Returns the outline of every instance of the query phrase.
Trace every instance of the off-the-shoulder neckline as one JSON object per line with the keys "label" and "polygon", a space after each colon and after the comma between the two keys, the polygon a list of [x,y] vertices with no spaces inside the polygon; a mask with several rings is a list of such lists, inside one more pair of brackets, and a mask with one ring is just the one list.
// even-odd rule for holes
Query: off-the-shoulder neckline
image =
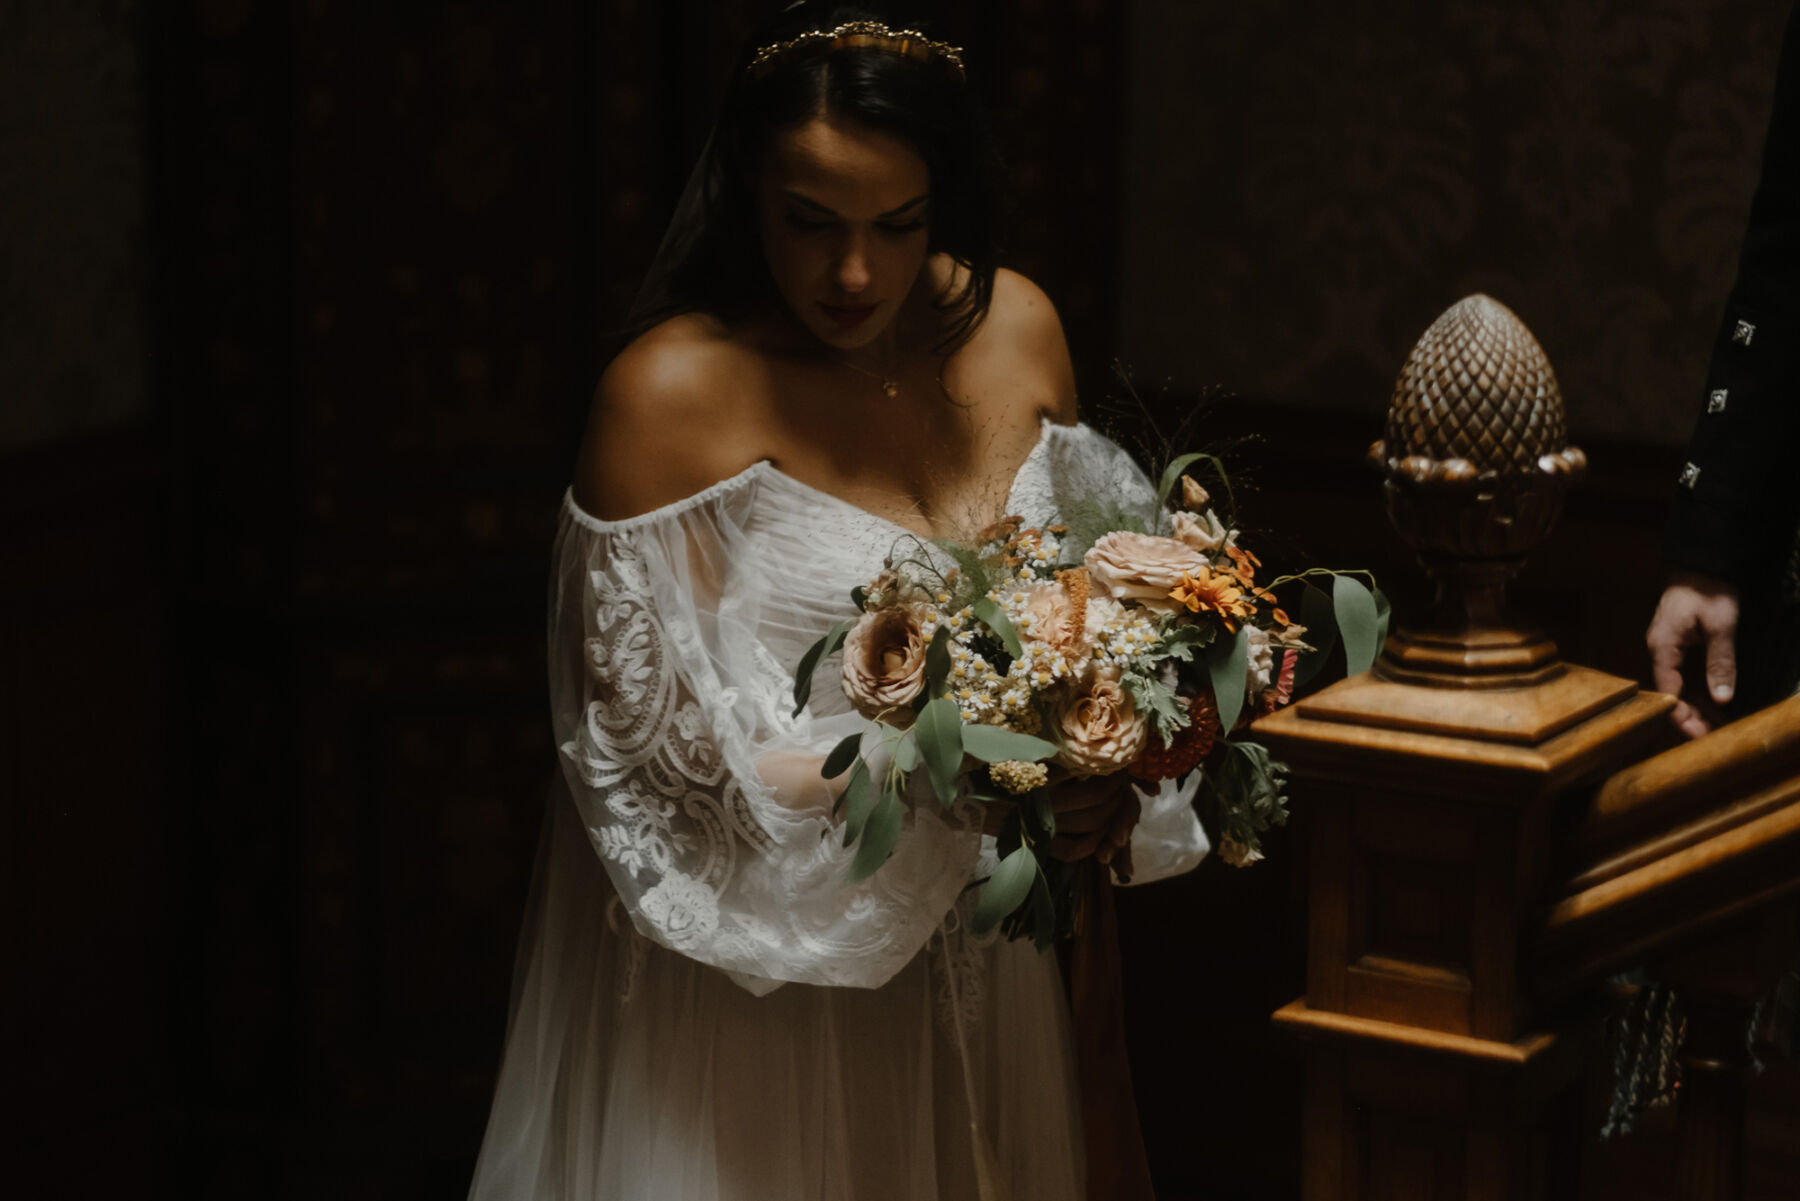
{"label": "off-the-shoulder neckline", "polygon": [[[615,533],[670,519],[737,491],[766,476],[863,516],[914,535],[916,531],[790,475],[778,468],[771,460],[763,459],[695,493],[639,514],[615,520],[602,519],[587,512],[574,499],[572,486],[564,490],[563,511],[576,523],[596,532]],[[1038,438],[1014,472],[1008,488],[1009,497],[1019,475],[1051,436],[1052,429],[1070,432],[1084,428],[1084,424],[1065,425],[1046,415],[1041,418]]]}

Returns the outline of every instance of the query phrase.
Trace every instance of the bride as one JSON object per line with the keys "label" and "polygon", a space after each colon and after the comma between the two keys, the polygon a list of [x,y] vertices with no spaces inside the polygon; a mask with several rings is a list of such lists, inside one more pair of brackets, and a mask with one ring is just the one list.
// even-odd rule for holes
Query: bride
{"label": "bride", "polygon": [[[819,778],[824,752],[863,722],[824,677],[805,710],[792,714],[793,666],[899,543],[970,532],[1005,512],[1048,524],[1061,495],[1143,501],[1154,493],[1123,451],[1077,421],[1072,369],[1056,312],[1038,287],[995,264],[990,155],[957,50],[851,6],[802,2],[780,12],[747,48],[642,299],[643,331],[603,373],[557,535],[549,615],[551,698],[563,779],[552,797],[521,940],[503,1062],[470,1197],[638,1201],[1076,1199],[1089,1180],[1069,1013],[1055,957],[966,931],[967,885],[993,865],[992,822],[972,800],[944,817],[931,802],[910,809],[892,858],[867,882],[853,885],[831,804],[841,783]],[[1190,870],[1209,849],[1183,790],[1069,782],[1057,788],[1059,855],[1130,864],[1136,883]]]}

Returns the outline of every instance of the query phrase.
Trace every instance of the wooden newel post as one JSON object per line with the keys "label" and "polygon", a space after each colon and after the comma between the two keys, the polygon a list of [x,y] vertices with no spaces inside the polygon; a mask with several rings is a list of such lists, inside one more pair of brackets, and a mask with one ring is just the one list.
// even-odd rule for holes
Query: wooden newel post
{"label": "wooden newel post", "polygon": [[1566,444],[1563,407],[1554,375],[1534,337],[1504,305],[1478,294],[1453,305],[1420,339],[1398,380],[1383,439],[1370,452],[1385,481],[1390,516],[1438,588],[1430,613],[1400,624],[1371,673],[1347,679],[1258,723],[1255,732],[1294,768],[1294,804],[1309,811],[1311,831],[1307,994],[1276,1013],[1276,1022],[1302,1038],[1306,1062],[1305,1201],[1572,1196],[1575,1180],[1556,1139],[1571,1130],[1592,1026],[1546,1029],[1526,998],[1520,946],[1550,875],[1552,815],[1560,799],[1634,759],[1657,731],[1671,702],[1620,678],[1561,662],[1553,643],[1509,610],[1505,588],[1527,553],[1555,524],[1564,490],[1586,466],[1582,452]]}

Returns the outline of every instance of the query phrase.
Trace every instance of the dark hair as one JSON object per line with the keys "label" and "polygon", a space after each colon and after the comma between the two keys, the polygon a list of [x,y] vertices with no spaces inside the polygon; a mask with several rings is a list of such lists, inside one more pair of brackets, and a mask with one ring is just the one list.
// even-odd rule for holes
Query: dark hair
{"label": "dark hair", "polygon": [[965,285],[943,302],[949,329],[936,348],[946,355],[967,342],[989,310],[997,261],[997,160],[986,118],[968,86],[940,59],[922,60],[872,48],[798,51],[755,79],[747,71],[757,49],[854,20],[882,20],[893,28],[915,29],[935,37],[925,24],[880,12],[884,6],[802,1],[763,23],[740,53],[701,167],[700,212],[685,246],[675,246],[665,285],[633,323],[635,333],[679,312],[702,310],[728,320],[745,316],[778,295],[762,249],[753,184],[771,136],[825,112],[903,139],[925,159],[932,179],[928,251],[945,253],[968,269]]}

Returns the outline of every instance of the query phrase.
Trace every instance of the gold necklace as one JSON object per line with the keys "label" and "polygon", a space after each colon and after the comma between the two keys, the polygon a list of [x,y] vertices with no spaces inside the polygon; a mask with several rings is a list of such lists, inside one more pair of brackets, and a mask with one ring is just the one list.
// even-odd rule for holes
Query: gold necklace
{"label": "gold necklace", "polygon": [[859,365],[846,358],[838,360],[851,369],[878,381],[887,397],[891,399],[897,399],[899,393],[900,381],[898,376],[877,372]]}

